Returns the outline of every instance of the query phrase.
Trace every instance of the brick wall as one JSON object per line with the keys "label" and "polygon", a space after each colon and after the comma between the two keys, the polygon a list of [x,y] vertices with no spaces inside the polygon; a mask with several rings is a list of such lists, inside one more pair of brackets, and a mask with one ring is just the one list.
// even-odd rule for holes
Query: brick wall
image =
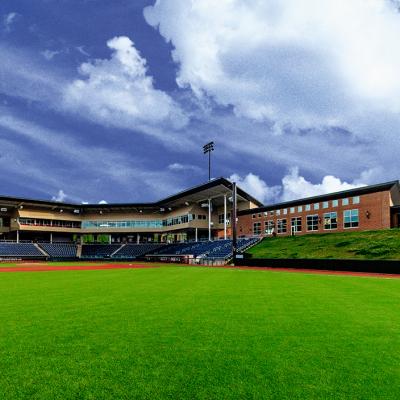
{"label": "brick wall", "polygon": [[[263,212],[252,213],[238,216],[238,236],[244,235],[246,236],[253,235],[253,222],[261,222],[261,235],[265,237],[265,221],[273,221],[275,234],[277,231],[277,219],[287,219],[287,233],[278,234],[278,236],[290,235],[291,229],[291,218],[296,217],[301,217],[302,223],[302,231],[295,234],[321,233],[384,229],[391,227],[390,207],[393,202],[390,190],[361,195],[359,204],[353,204],[353,197],[348,197],[349,205],[342,205],[342,198],[337,198],[338,202],[338,206],[334,207],[332,201],[335,197],[328,201],[328,208],[323,208],[323,202],[319,202],[319,210],[314,210],[314,202],[311,206],[311,210],[306,212],[305,207],[307,202],[301,203],[302,211],[298,211],[298,205],[295,206],[295,210],[292,214],[287,207],[287,214],[283,214],[283,208],[276,208],[272,217],[269,210],[267,215]],[[344,220],[343,211],[352,209],[359,209],[359,226],[355,228],[344,228]],[[324,214],[329,212],[337,212],[337,229],[329,230],[324,229]],[[314,231],[307,231],[307,215],[318,215],[318,230]],[[280,215],[276,214],[279,209]]]}

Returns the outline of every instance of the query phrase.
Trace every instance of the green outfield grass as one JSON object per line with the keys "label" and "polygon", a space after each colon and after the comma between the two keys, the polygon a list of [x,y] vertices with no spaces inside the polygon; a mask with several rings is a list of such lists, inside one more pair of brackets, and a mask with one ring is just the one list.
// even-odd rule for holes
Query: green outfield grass
{"label": "green outfield grass", "polygon": [[266,238],[261,242],[247,251],[255,258],[329,258],[352,259],[400,259],[400,229],[391,229],[386,230],[317,234],[297,235],[299,236],[271,237]]}
{"label": "green outfield grass", "polygon": [[195,267],[171,267],[155,269],[78,271],[0,274],[0,399],[302,399],[400,399],[400,280]]}

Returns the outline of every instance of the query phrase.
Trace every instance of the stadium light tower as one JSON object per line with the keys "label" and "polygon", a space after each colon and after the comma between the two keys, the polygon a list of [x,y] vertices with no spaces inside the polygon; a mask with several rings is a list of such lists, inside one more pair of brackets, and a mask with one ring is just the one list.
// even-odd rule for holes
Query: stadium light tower
{"label": "stadium light tower", "polygon": [[209,182],[211,179],[211,152],[214,151],[214,142],[212,141],[203,146],[203,150],[204,154],[207,154],[208,152],[209,158],[208,166],[209,178]]}
{"label": "stadium light tower", "polygon": [[232,213],[231,218],[232,240],[232,257],[234,267],[236,265],[237,247],[237,189],[236,182],[232,182]]}

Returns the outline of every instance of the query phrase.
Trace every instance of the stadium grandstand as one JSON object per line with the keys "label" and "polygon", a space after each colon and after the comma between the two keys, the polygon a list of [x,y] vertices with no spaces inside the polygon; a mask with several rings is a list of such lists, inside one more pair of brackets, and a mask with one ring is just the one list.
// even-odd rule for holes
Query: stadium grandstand
{"label": "stadium grandstand", "polygon": [[[103,259],[123,260],[180,258],[197,262],[212,260],[227,262],[232,256],[231,210],[232,206],[232,183],[225,178],[218,178],[152,203],[81,204],[0,196],[0,259],[94,260]],[[237,187],[237,250],[242,252],[267,236],[338,232],[350,230],[372,230],[400,227],[400,192],[398,180],[385,183],[270,205],[265,205],[241,189]]]}

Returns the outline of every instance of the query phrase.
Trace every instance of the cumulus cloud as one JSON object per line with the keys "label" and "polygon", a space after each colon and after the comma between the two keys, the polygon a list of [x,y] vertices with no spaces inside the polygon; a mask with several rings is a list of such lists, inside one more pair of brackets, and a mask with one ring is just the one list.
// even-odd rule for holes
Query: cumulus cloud
{"label": "cumulus cloud", "polygon": [[372,111],[400,112],[400,49],[397,42],[400,35],[400,15],[393,2],[386,0],[303,0],[271,0],[267,1],[229,0],[205,0],[198,2],[179,0],[158,0],[154,5],[145,9],[144,14],[148,24],[158,28],[162,36],[174,46],[173,57],[179,65],[177,81],[181,87],[189,87],[199,96],[208,95],[222,105],[232,105],[237,115],[259,120],[273,120],[282,126],[287,123],[300,127],[349,124],[354,116],[360,117]]}
{"label": "cumulus cloud", "polygon": [[186,125],[188,119],[177,103],[166,93],[155,88],[152,77],[147,75],[146,60],[142,57],[129,38],[123,36],[114,38],[108,41],[107,45],[112,52],[111,59],[99,59],[82,64],[79,69],[82,79],[77,79],[66,87],[64,98],[64,105],[69,109],[102,124],[130,129],[157,126],[161,125],[175,129],[179,129]]}
{"label": "cumulus cloud", "polygon": [[60,202],[64,202],[68,196],[64,193],[64,191],[60,189],[56,195],[52,197],[52,201]]}
{"label": "cumulus cloud", "polygon": [[280,186],[268,186],[265,181],[258,176],[252,173],[250,173],[243,177],[237,174],[232,174],[229,179],[233,182],[236,182],[240,188],[244,190],[260,201],[265,203],[268,202],[273,202],[279,200],[281,188]]}
{"label": "cumulus cloud", "polygon": [[108,204],[108,202],[104,200],[102,200],[97,203],[99,204],[101,205],[102,204]]}
{"label": "cumulus cloud", "polygon": [[287,201],[300,198],[320,195],[352,189],[358,187],[365,186],[365,184],[359,181],[351,183],[345,182],[334,176],[330,175],[325,176],[320,183],[314,184],[299,175],[299,171],[298,168],[292,168],[290,172],[282,180],[282,201]]}
{"label": "cumulus cloud", "polygon": [[357,187],[366,186],[359,179],[351,183],[345,182],[334,176],[330,175],[323,177],[321,183],[312,183],[299,174],[299,169],[295,167],[290,170],[288,174],[283,177],[281,185],[270,186],[262,179],[258,176],[251,173],[243,177],[236,174],[231,175],[229,179],[235,182],[243,189],[261,201],[266,204],[293,200],[308,197],[315,196],[352,189]]}

